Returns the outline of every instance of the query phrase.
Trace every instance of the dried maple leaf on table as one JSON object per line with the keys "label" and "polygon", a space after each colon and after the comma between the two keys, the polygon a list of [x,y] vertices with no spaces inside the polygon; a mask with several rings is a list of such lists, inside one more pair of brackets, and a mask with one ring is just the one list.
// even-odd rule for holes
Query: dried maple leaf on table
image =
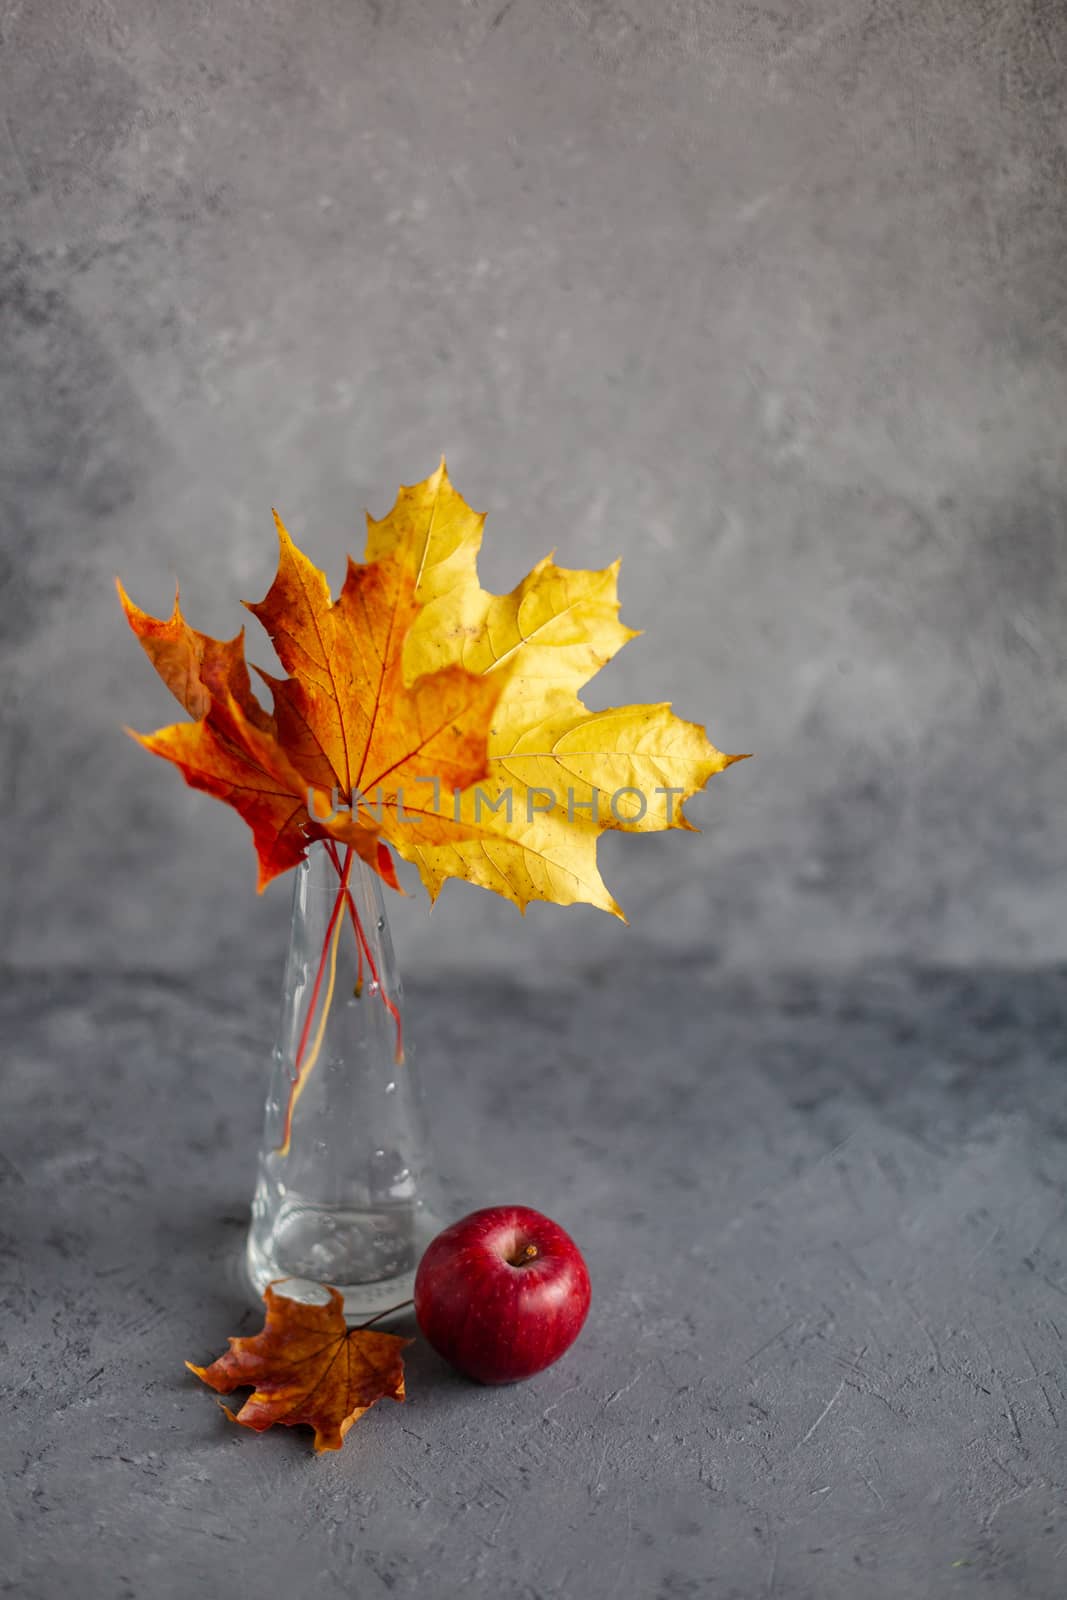
{"label": "dried maple leaf on table", "polygon": [[330,1288],[328,1304],[314,1305],[292,1300],[268,1286],[265,1292],[266,1318],[262,1332],[250,1337],[230,1337],[230,1350],[206,1368],[187,1362],[186,1367],[218,1393],[229,1394],[238,1388],[252,1387],[254,1392],[237,1412],[221,1407],[232,1420],[260,1432],[276,1425],[307,1425],[315,1430],[315,1451],[340,1450],[349,1429],[379,1399],[405,1400],[402,1349],[413,1341],[366,1327],[347,1329],[341,1293]]}

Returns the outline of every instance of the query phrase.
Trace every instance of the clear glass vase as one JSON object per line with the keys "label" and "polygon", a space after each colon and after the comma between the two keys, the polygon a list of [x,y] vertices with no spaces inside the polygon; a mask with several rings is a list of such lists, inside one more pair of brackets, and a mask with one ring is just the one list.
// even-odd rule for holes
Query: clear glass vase
{"label": "clear glass vase", "polygon": [[331,843],[314,843],[296,870],[289,947],[247,1248],[248,1273],[257,1294],[273,1279],[287,1278],[286,1295],[314,1299],[326,1283],[342,1291],[347,1317],[360,1321],[410,1297],[418,1258],[439,1226],[436,1191],[429,1168],[418,1084],[402,1043],[399,983],[378,876],[353,853]]}

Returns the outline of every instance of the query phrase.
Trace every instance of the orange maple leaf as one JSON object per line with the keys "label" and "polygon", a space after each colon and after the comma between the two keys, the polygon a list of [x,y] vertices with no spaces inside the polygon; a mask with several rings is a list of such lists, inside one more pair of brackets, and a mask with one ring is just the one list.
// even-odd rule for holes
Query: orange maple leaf
{"label": "orange maple leaf", "polygon": [[276,578],[263,602],[247,606],[265,627],[288,675],[284,680],[260,673],[273,692],[277,738],[303,775],[322,792],[337,790],[346,804],[354,796],[375,808],[339,814],[325,825],[333,837],[354,844],[372,822],[394,846],[411,833],[437,843],[447,837],[447,822],[411,802],[421,783],[433,778],[449,792],[486,776],[489,725],[505,684],[452,663],[406,681],[403,667],[404,642],[422,607],[416,598],[417,575],[405,550],[362,565],[349,558],[345,583],[334,603],[322,572],[296,547],[276,513],[281,550]]}
{"label": "orange maple leaf", "polygon": [[341,1293],[331,1287],[327,1304],[306,1304],[287,1298],[269,1285],[265,1291],[266,1318],[263,1330],[254,1336],[229,1338],[230,1351],[205,1368],[186,1361],[186,1367],[218,1393],[229,1394],[242,1387],[255,1388],[237,1413],[224,1404],[222,1408],[230,1419],[259,1432],[276,1425],[313,1427],[315,1451],[339,1450],[351,1426],[379,1399],[405,1400],[402,1349],[413,1341],[366,1327],[347,1328]]}
{"label": "orange maple leaf", "polygon": [[[505,684],[450,663],[407,684],[402,671],[403,642],[421,607],[415,597],[416,577],[400,554],[362,565],[350,561],[341,595],[333,602],[325,575],[297,549],[278,517],[279,570],[265,601],[248,607],[265,625],[289,676],[279,679],[257,669],[274,694],[274,715],[268,714],[252,693],[241,632],[231,641],[219,641],[188,626],[176,597],[171,619],[154,619],[135,605],[117,584],[125,615],[157,671],[194,720],[143,735],[129,731],[145,748],[175,763],[189,784],[231,804],[251,827],[259,862],[259,889],[303,859],[308,843],[330,837],[350,846],[396,890],[400,888],[389,846],[413,830],[428,843],[440,842],[446,825],[431,813],[405,814],[402,795],[416,793],[424,773],[459,791],[486,776],[489,723]],[[374,798],[374,809],[333,809],[334,796],[347,808],[354,791]]]}

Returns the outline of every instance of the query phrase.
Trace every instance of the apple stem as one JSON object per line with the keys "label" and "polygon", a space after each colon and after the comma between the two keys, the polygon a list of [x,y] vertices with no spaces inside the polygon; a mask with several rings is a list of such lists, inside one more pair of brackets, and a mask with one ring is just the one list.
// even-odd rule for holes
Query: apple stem
{"label": "apple stem", "polygon": [[521,1267],[538,1256],[539,1252],[535,1244],[529,1243],[519,1250],[517,1254],[509,1258],[509,1264],[515,1267]]}

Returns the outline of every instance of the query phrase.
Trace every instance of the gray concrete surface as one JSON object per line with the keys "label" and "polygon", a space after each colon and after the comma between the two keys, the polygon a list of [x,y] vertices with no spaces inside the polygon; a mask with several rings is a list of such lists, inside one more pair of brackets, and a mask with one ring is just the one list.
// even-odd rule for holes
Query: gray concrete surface
{"label": "gray concrete surface", "polygon": [[21,978],[0,986],[5,1051],[2,1312],[5,1347],[0,1516],[4,1592],[25,1600],[186,1600],[285,1595],[364,1600],[387,1594],[449,1600],[952,1600],[1061,1600],[1067,1519],[1064,1358],[1067,1330],[1066,1083],[1062,1069],[1067,973],[870,972],[847,979],[784,977],[760,983],[653,956],[617,971],[589,967],[553,997],[497,982],[413,986],[408,1007],[454,1211],[517,1196],[552,1213],[574,1232],[590,1263],[595,1299],[585,1331],[561,1364],[523,1385],[489,1392],[457,1378],[422,1344],[410,1351],[407,1404],[380,1404],[335,1456],[314,1458],[306,1429],[256,1435],[231,1425],[182,1363],[219,1354],[229,1333],[254,1329],[237,1277],[265,1076],[274,988],[209,970],[181,983],[162,973]]}
{"label": "gray concrete surface", "polygon": [[[670,697],[724,748],[758,751],[694,809],[706,836],[608,840],[604,874],[644,936],[678,947],[713,944],[733,963],[841,963],[861,956],[1020,962],[1067,958],[1065,693],[1067,321],[1066,11],[1049,0],[770,0],[767,4],[578,0],[269,0],[269,4],[7,3],[1,10],[3,633],[2,774],[12,823],[0,939],[11,962],[82,961],[87,923],[100,960],[193,964],[210,942],[231,954],[256,939],[276,954],[285,888],[257,904],[245,827],[124,738],[172,719],[171,703],[123,628],[111,582],[117,571],[143,606],[164,610],[180,577],[193,621],[227,634],[272,577],[272,503],[337,581],[363,523],[447,452],[457,486],[489,517],[485,572],[505,589],[550,548],[575,567],[623,557],[624,615],[646,630],[593,689],[593,704]],[[598,913],[514,909],[454,884],[429,922],[422,897],[393,918],[405,970],[471,961],[532,969],[588,950],[621,956],[629,936]],[[269,645],[249,618],[252,657],[270,665]]]}
{"label": "gray concrete surface", "polygon": [[[0,1],[0,1323],[7,1399],[0,1439],[0,1591],[22,1600],[429,1596],[434,1600],[953,1600],[1061,1600],[1064,1590],[1065,1087],[1062,1064],[1067,946],[1067,153],[1067,10],[1049,0],[344,0]],[[704,834],[607,839],[601,864],[632,928],[589,910],[515,909],[464,885],[394,903],[391,918],[454,1211],[511,1197],[557,1214],[590,1257],[595,1314],[568,1360],[528,1385],[486,1395],[414,1348],[407,1406],[376,1408],[337,1458],[313,1460],[303,1436],[235,1430],[183,1368],[251,1325],[237,1276],[288,917],[287,883],[258,898],[244,825],[124,737],[172,719],[172,704],[120,619],[113,576],[147,609],[166,609],[177,577],[194,624],[227,635],[273,575],[272,503],[334,579],[397,487],[431,472],[443,450],[460,491],[489,515],[483,577],[502,591],[548,550],[573,567],[622,559],[623,617],[646,631],[601,675],[589,703],[669,699],[725,748],[757,751],[691,808]],[[267,643],[248,618],[251,657],[270,666]]]}

